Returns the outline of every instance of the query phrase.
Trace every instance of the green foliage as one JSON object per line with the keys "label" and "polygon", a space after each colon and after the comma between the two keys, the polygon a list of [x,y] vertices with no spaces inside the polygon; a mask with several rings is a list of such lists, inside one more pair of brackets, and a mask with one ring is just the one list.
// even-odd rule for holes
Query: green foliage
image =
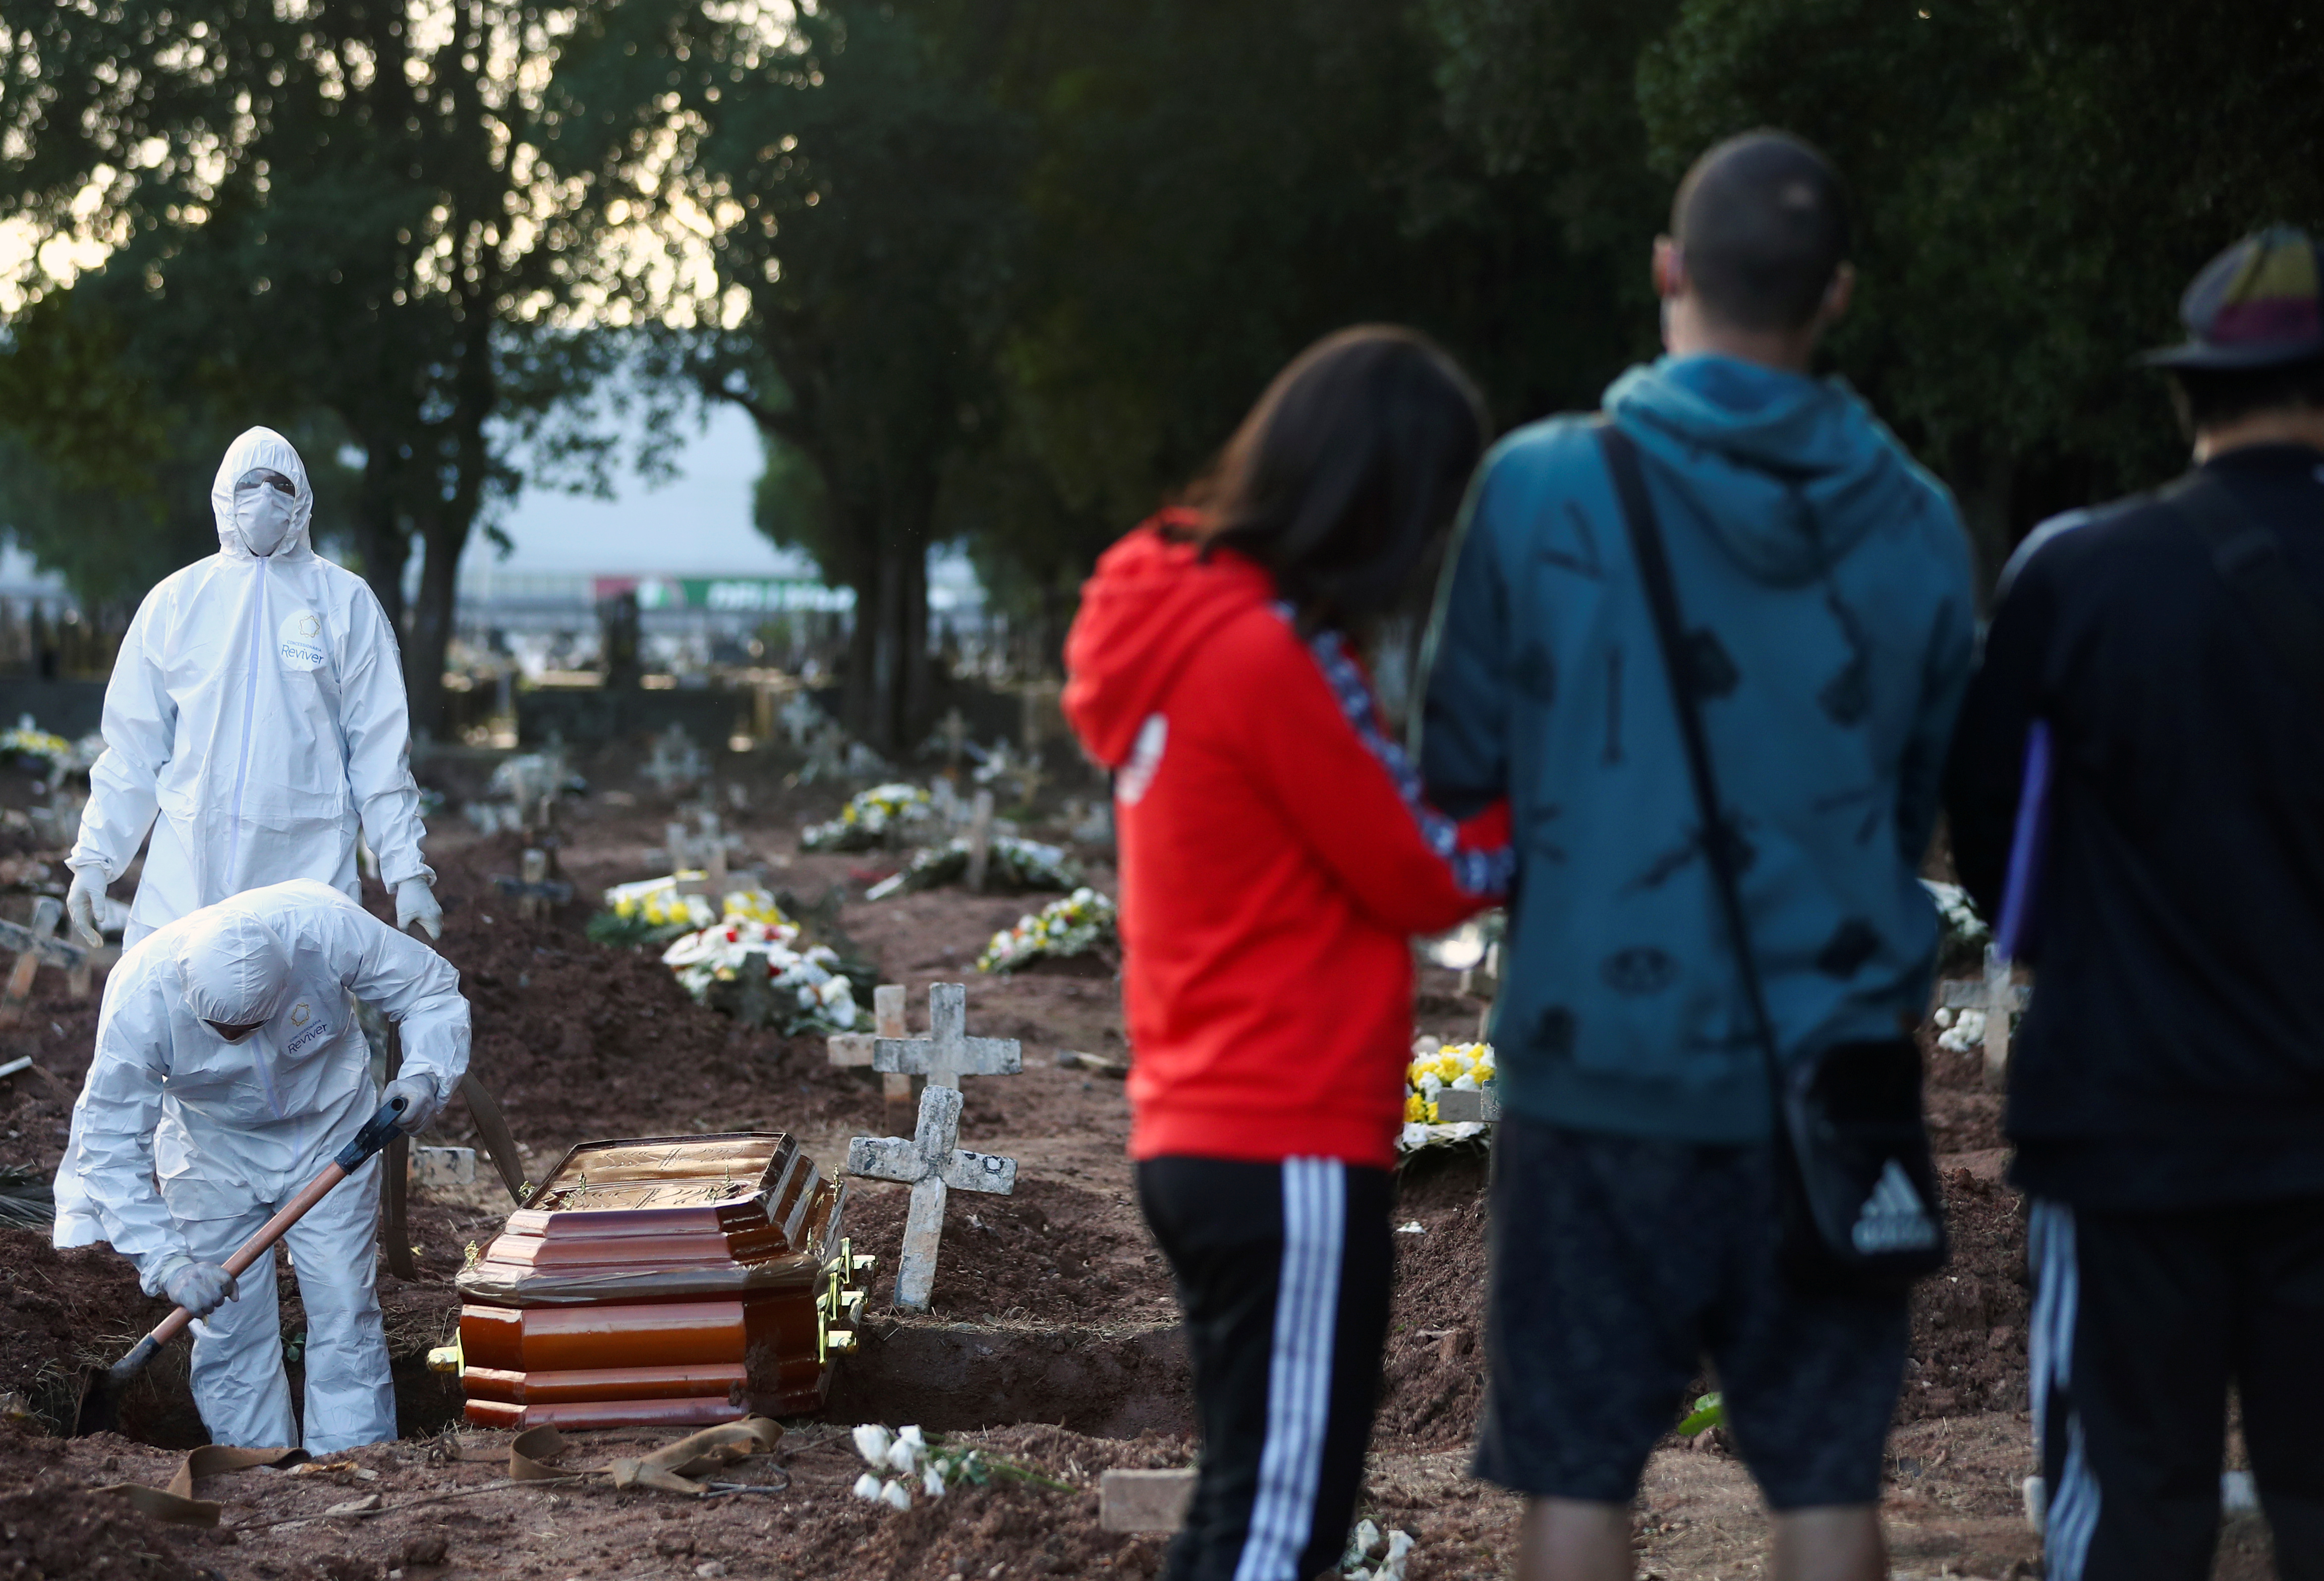
{"label": "green foliage", "polygon": [[1695,1400],[1693,1410],[1678,1423],[1675,1430],[1680,1436],[1692,1437],[1711,1428],[1724,1426],[1726,1422],[1722,1393],[1711,1391]]}
{"label": "green foliage", "polygon": [[2030,8],[1992,0],[1920,6],[1854,0],[1686,0],[1672,29],[1648,50],[1638,78],[1655,165],[1667,178],[1711,140],[1757,124],[1783,124],[1827,147],[1850,178],[1861,209],[1861,292],[1835,357],[1960,492],[1991,564],[2032,519],[2056,508],[2162,480],[2184,463],[2156,378],[2129,371],[2136,350],[2177,337],[2172,311],[2180,290],[2205,259],[2242,233],[2274,219],[2324,223],[2324,172],[2291,151],[2308,146],[2324,122],[2313,84],[2324,63],[2324,31],[2271,14],[2075,0]]}
{"label": "green foliage", "polygon": [[206,483],[218,447],[254,420],[291,431],[331,498],[318,517],[394,610],[413,544],[429,546],[408,651],[426,717],[460,548],[525,483],[601,488],[616,424],[643,424],[650,460],[692,399],[739,403],[767,439],[755,520],[858,594],[845,722],[889,749],[919,739],[927,706],[926,550],[964,541],[996,596],[1057,643],[1079,581],[1102,546],[1199,474],[1274,371],[1314,337],[1357,319],[1400,319],[1435,333],[1478,375],[1501,426],[1592,403],[1609,377],[1657,347],[1646,254],[1681,170],[1714,139],[1761,124],[1793,127],[1836,155],[1860,206],[1858,305],[1829,354],[1959,494],[1991,565],[2038,515],[2168,475],[2182,448],[2134,352],[2172,336],[2172,303],[2196,266],[2236,235],[2277,218],[2324,227],[2324,168],[2302,153],[2324,133],[2324,24],[2274,9],[1999,0],[831,0],[800,11],[695,0],[595,0],[562,12],[472,0],[421,15],[401,0],[304,6],[0,0],[0,216],[114,250],[70,284],[38,278],[0,341],[0,521],[93,599],[123,599],[209,545]]}

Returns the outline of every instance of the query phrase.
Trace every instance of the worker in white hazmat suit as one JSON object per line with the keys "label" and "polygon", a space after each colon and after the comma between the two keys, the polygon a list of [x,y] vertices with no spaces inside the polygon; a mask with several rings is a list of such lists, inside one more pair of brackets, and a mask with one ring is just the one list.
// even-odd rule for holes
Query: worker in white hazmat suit
{"label": "worker in white hazmat suit", "polygon": [[72,853],[68,907],[81,932],[96,941],[95,901],[152,836],[124,942],[243,891],[293,878],[313,878],[359,896],[355,839],[360,827],[396,901],[399,928],[417,924],[440,938],[441,914],[420,847],[424,832],[409,759],[409,716],[397,641],[378,600],[360,577],[316,555],[309,540],[314,497],[295,448],[272,430],[252,428],[229,447],[211,488],[219,552],[172,574],[146,596],[124,637],[106,692],[102,727],[106,750],[90,770],[91,792]]}
{"label": "worker in white hazmat suit", "polygon": [[[435,1118],[467,1067],[471,1022],[455,969],[420,941],[392,929],[327,884],[301,879],[247,892],[158,929],[125,952],[106,984],[96,1047],[56,1182],[58,1247],[107,1242],[139,1265],[143,1287],[195,1312],[191,1388],[210,1437],[225,1446],[291,1446],[299,1443],[285,1376],[272,1254],[233,1280],[220,1265],[327,1165],[385,1099],[406,1098],[401,1128],[413,1133]],[[382,1163],[374,1155],[287,1232],[307,1320],[305,1448],[315,1456],[396,1437],[397,1425],[383,1322],[374,1282]],[[406,1063],[383,1095],[375,1090],[350,995],[376,1003],[401,1026]]]}

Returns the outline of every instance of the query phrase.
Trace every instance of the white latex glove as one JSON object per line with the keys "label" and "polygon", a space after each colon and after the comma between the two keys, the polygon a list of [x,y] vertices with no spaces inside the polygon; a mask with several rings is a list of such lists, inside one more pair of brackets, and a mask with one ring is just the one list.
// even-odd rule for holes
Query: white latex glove
{"label": "white latex glove", "polygon": [[406,1107],[398,1121],[400,1130],[407,1136],[416,1134],[432,1122],[443,1106],[433,1081],[424,1077],[404,1077],[389,1085],[383,1095],[383,1104],[402,1096],[406,1101]]}
{"label": "white latex glove", "polygon": [[77,867],[72,869],[72,877],[67,899],[67,910],[76,929],[91,947],[102,947],[104,939],[96,920],[96,904],[107,887],[101,869]]}
{"label": "white latex glove", "polygon": [[189,1256],[181,1256],[176,1266],[161,1278],[162,1293],[175,1304],[186,1308],[194,1318],[205,1318],[237,1292],[237,1281],[219,1264],[197,1262]]}
{"label": "white latex glove", "polygon": [[399,930],[405,930],[416,923],[425,930],[431,940],[440,939],[442,932],[442,910],[426,880],[416,877],[401,882],[396,887],[397,923]]}

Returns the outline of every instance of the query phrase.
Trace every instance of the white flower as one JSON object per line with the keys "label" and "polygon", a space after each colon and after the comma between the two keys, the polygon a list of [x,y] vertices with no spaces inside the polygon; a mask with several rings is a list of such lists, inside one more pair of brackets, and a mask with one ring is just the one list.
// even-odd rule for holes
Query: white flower
{"label": "white flower", "polygon": [[852,1488],[856,1497],[877,1502],[881,1498],[881,1485],[879,1478],[870,1471],[860,1475]]}
{"label": "white flower", "polygon": [[884,1466],[894,1438],[883,1424],[867,1423],[854,1428],[852,1439],[860,1456],[875,1469]]}
{"label": "white flower", "polygon": [[1941,1034],[1937,1040],[1940,1047],[1955,1053],[1966,1053],[1981,1046],[1984,1040],[1987,1024],[1987,1012],[1966,1009],[1959,1013],[1950,1027]]}
{"label": "white flower", "polygon": [[1388,1533],[1387,1552],[1383,1561],[1375,1573],[1375,1581],[1403,1581],[1406,1560],[1416,1545],[1413,1538],[1401,1530],[1393,1530]]}
{"label": "white flower", "polygon": [[898,1511],[908,1511],[911,1506],[911,1495],[899,1482],[890,1480],[881,1487],[878,1496],[881,1500]]}
{"label": "white flower", "polygon": [[946,1491],[943,1474],[937,1465],[932,1463],[925,1468],[923,1475],[923,1491],[929,1498],[942,1498]]}
{"label": "white flower", "polygon": [[916,1428],[907,1428],[901,1431],[887,1453],[886,1464],[898,1473],[908,1476],[916,1473],[926,1457],[927,1449]]}
{"label": "white flower", "polygon": [[1379,1543],[1381,1533],[1373,1521],[1367,1519],[1359,1523],[1351,1534],[1342,1562],[1342,1567],[1363,1561]]}

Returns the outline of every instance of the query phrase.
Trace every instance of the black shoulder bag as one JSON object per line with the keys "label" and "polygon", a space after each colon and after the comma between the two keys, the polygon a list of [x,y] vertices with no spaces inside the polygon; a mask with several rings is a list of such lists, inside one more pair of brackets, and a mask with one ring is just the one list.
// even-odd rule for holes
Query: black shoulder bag
{"label": "black shoulder bag", "polygon": [[1665,548],[1637,448],[1610,421],[1597,430],[1655,627],[1702,826],[1702,846],[1738,970],[1772,1096],[1781,1264],[1794,1284],[1812,1290],[1866,1293],[1898,1290],[1943,1265],[1947,1245],[1932,1151],[1922,1105],[1923,1070],[1917,1044],[1910,1036],[1838,1044],[1784,1067],[1769,1015],[1742,904],[1735,832],[1723,809],[1686,655],[1690,652]]}

